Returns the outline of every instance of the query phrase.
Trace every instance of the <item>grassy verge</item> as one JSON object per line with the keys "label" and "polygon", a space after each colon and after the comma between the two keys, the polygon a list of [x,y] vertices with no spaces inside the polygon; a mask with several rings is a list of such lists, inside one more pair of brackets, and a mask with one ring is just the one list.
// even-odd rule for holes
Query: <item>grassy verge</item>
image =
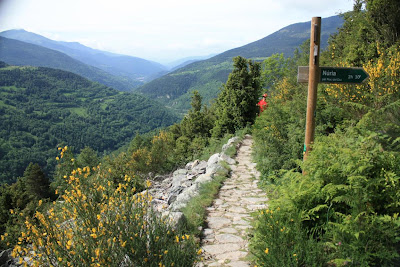
{"label": "grassy verge", "polygon": [[215,198],[218,194],[219,190],[223,183],[229,176],[230,169],[228,164],[224,163],[226,170],[223,172],[219,172],[214,178],[211,182],[203,184],[200,189],[199,195],[193,198],[183,210],[184,215],[186,219],[185,231],[189,232],[193,235],[200,236],[200,234],[206,218],[206,208],[210,206]]}
{"label": "grassy verge", "polygon": [[[230,167],[225,161],[220,164],[226,169],[217,173],[212,181],[208,183],[202,185],[200,189],[199,195],[193,198],[183,210],[184,215],[186,219],[185,226],[185,231],[189,232],[193,235],[200,236],[201,230],[204,225],[206,217],[206,208],[210,206],[218,194],[219,190],[223,183],[229,176],[231,171]],[[225,154],[231,157],[235,156],[236,152],[236,147],[237,143],[241,142],[244,136],[248,131],[245,129],[238,132],[239,133],[235,136],[239,136],[239,140],[226,150]],[[216,147],[219,147],[219,151],[223,144],[227,143],[228,139],[233,136],[226,136],[225,138],[220,140],[219,145],[214,144],[214,145],[209,147],[209,155],[214,154],[210,151],[217,152]]]}

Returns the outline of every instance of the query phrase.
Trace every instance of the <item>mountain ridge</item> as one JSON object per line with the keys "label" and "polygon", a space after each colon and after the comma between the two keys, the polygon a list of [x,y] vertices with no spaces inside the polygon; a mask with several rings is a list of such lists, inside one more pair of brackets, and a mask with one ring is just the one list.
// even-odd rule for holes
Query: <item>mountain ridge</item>
{"label": "mountain ridge", "polygon": [[[282,53],[286,56],[292,56],[296,48],[309,39],[310,29],[310,21],[289,25],[263,38],[243,46],[231,49],[206,60],[194,62],[139,87],[135,91],[159,100],[181,113],[185,113],[190,107],[190,98],[192,90],[198,90],[203,97],[206,104],[217,96],[219,89],[227,80],[228,76],[232,69],[232,59],[236,56],[240,56],[261,61],[276,53]],[[321,19],[322,23],[321,40],[322,48],[326,47],[330,35],[336,32],[339,27],[343,24],[343,20],[339,15]]]}
{"label": "mountain ridge", "polygon": [[37,34],[19,29],[21,30],[10,30],[1,32],[0,35],[4,37],[38,45],[64,53],[75,59],[92,66],[103,70],[111,74],[124,77],[124,76],[139,81],[146,81],[150,77],[156,77],[157,73],[161,73],[166,70],[166,67],[159,63],[136,57],[108,52],[88,47],[77,42],[56,41]]}
{"label": "mountain ridge", "polygon": [[55,50],[43,47],[39,45],[32,44],[0,36],[0,60],[1,60],[11,65],[25,65],[41,67],[47,67],[60,69],[65,71],[69,71],[89,79],[95,81],[122,91],[131,91],[134,87],[139,85],[140,82],[125,79],[115,76],[95,67],[85,64],[65,54]]}
{"label": "mountain ridge", "polygon": [[[226,58],[232,58],[238,55],[248,58],[259,57],[263,53],[271,55],[277,53],[283,53],[286,57],[292,55],[294,51],[293,46],[297,47],[310,37],[310,21],[306,22],[301,22],[292,24],[282,28],[279,30],[265,37],[240,47],[228,50],[214,57],[215,59]],[[332,17],[322,18],[321,43],[322,49],[326,47],[330,35],[338,29],[343,24],[344,20],[339,16],[330,16]],[[282,48],[282,39],[291,46]]]}

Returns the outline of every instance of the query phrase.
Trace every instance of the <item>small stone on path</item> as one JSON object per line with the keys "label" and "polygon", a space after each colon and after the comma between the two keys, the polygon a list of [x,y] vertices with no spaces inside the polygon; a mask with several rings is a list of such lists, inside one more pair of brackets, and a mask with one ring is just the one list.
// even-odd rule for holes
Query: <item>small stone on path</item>
{"label": "small stone on path", "polygon": [[222,233],[227,233],[236,234],[238,231],[236,229],[232,228],[226,228],[218,230]]}
{"label": "small stone on path", "polygon": [[247,252],[239,251],[232,251],[234,252],[223,253],[225,254],[216,255],[216,259],[220,260],[224,260],[237,261],[246,256],[247,256]]}
{"label": "small stone on path", "polygon": [[243,241],[244,240],[240,237],[236,235],[230,234],[220,234],[215,236],[216,241],[220,243],[239,243]]}
{"label": "small stone on path", "polygon": [[210,245],[206,245],[202,247],[203,251],[210,253],[212,253],[215,255],[216,255],[228,252],[235,251],[240,249],[240,246],[237,244],[231,244],[228,246],[227,246],[224,244],[212,244]]}
{"label": "small stone on path", "polygon": [[217,229],[222,227],[223,226],[229,225],[232,222],[228,219],[219,217],[211,217],[213,218],[208,218],[208,225],[211,229],[215,228]]}

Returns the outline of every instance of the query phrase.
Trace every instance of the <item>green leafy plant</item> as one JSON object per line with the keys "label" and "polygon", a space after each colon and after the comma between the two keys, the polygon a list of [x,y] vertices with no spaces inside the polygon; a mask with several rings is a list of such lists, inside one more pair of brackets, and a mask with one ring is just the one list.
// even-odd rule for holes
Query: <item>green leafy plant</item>
{"label": "green leafy plant", "polygon": [[[151,210],[151,196],[145,192],[136,192],[136,188],[132,186],[133,177],[126,175],[123,182],[117,185],[113,183],[110,170],[105,170],[100,167],[91,169],[87,167],[75,169],[66,179],[69,187],[62,195],[63,202],[54,202],[43,212],[37,211],[33,217],[26,217],[25,226],[12,253],[13,258],[20,258],[20,264],[25,256],[36,266],[52,265],[73,266],[119,266],[123,264],[145,266],[191,266],[196,259],[196,245],[193,237],[173,228],[169,221],[162,218]],[[41,199],[37,205],[43,205]],[[147,180],[147,186],[151,185]]]}
{"label": "green leafy plant", "polygon": [[251,243],[251,248],[256,259],[255,261],[257,266],[324,266],[327,261],[327,255],[324,244],[318,242],[309,236],[302,226],[302,222],[301,213],[297,211],[290,213],[283,211],[279,208],[262,210],[256,214],[255,234]]}

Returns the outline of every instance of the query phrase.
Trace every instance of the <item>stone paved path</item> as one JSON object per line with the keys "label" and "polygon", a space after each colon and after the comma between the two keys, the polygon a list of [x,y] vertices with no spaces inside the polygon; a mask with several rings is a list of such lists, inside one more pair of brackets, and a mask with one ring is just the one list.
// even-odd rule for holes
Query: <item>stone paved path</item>
{"label": "stone paved path", "polygon": [[248,231],[251,226],[251,218],[250,213],[258,209],[265,209],[268,198],[263,191],[257,188],[259,174],[251,160],[252,144],[252,140],[251,136],[247,135],[238,151],[236,159],[238,164],[232,168],[232,172],[231,177],[226,180],[220,191],[219,196],[214,202],[212,206],[208,208],[207,228],[205,228],[203,233],[204,237],[202,241],[203,261],[197,266],[230,266],[235,267],[250,266],[249,261],[245,258],[249,255],[248,242]]}

